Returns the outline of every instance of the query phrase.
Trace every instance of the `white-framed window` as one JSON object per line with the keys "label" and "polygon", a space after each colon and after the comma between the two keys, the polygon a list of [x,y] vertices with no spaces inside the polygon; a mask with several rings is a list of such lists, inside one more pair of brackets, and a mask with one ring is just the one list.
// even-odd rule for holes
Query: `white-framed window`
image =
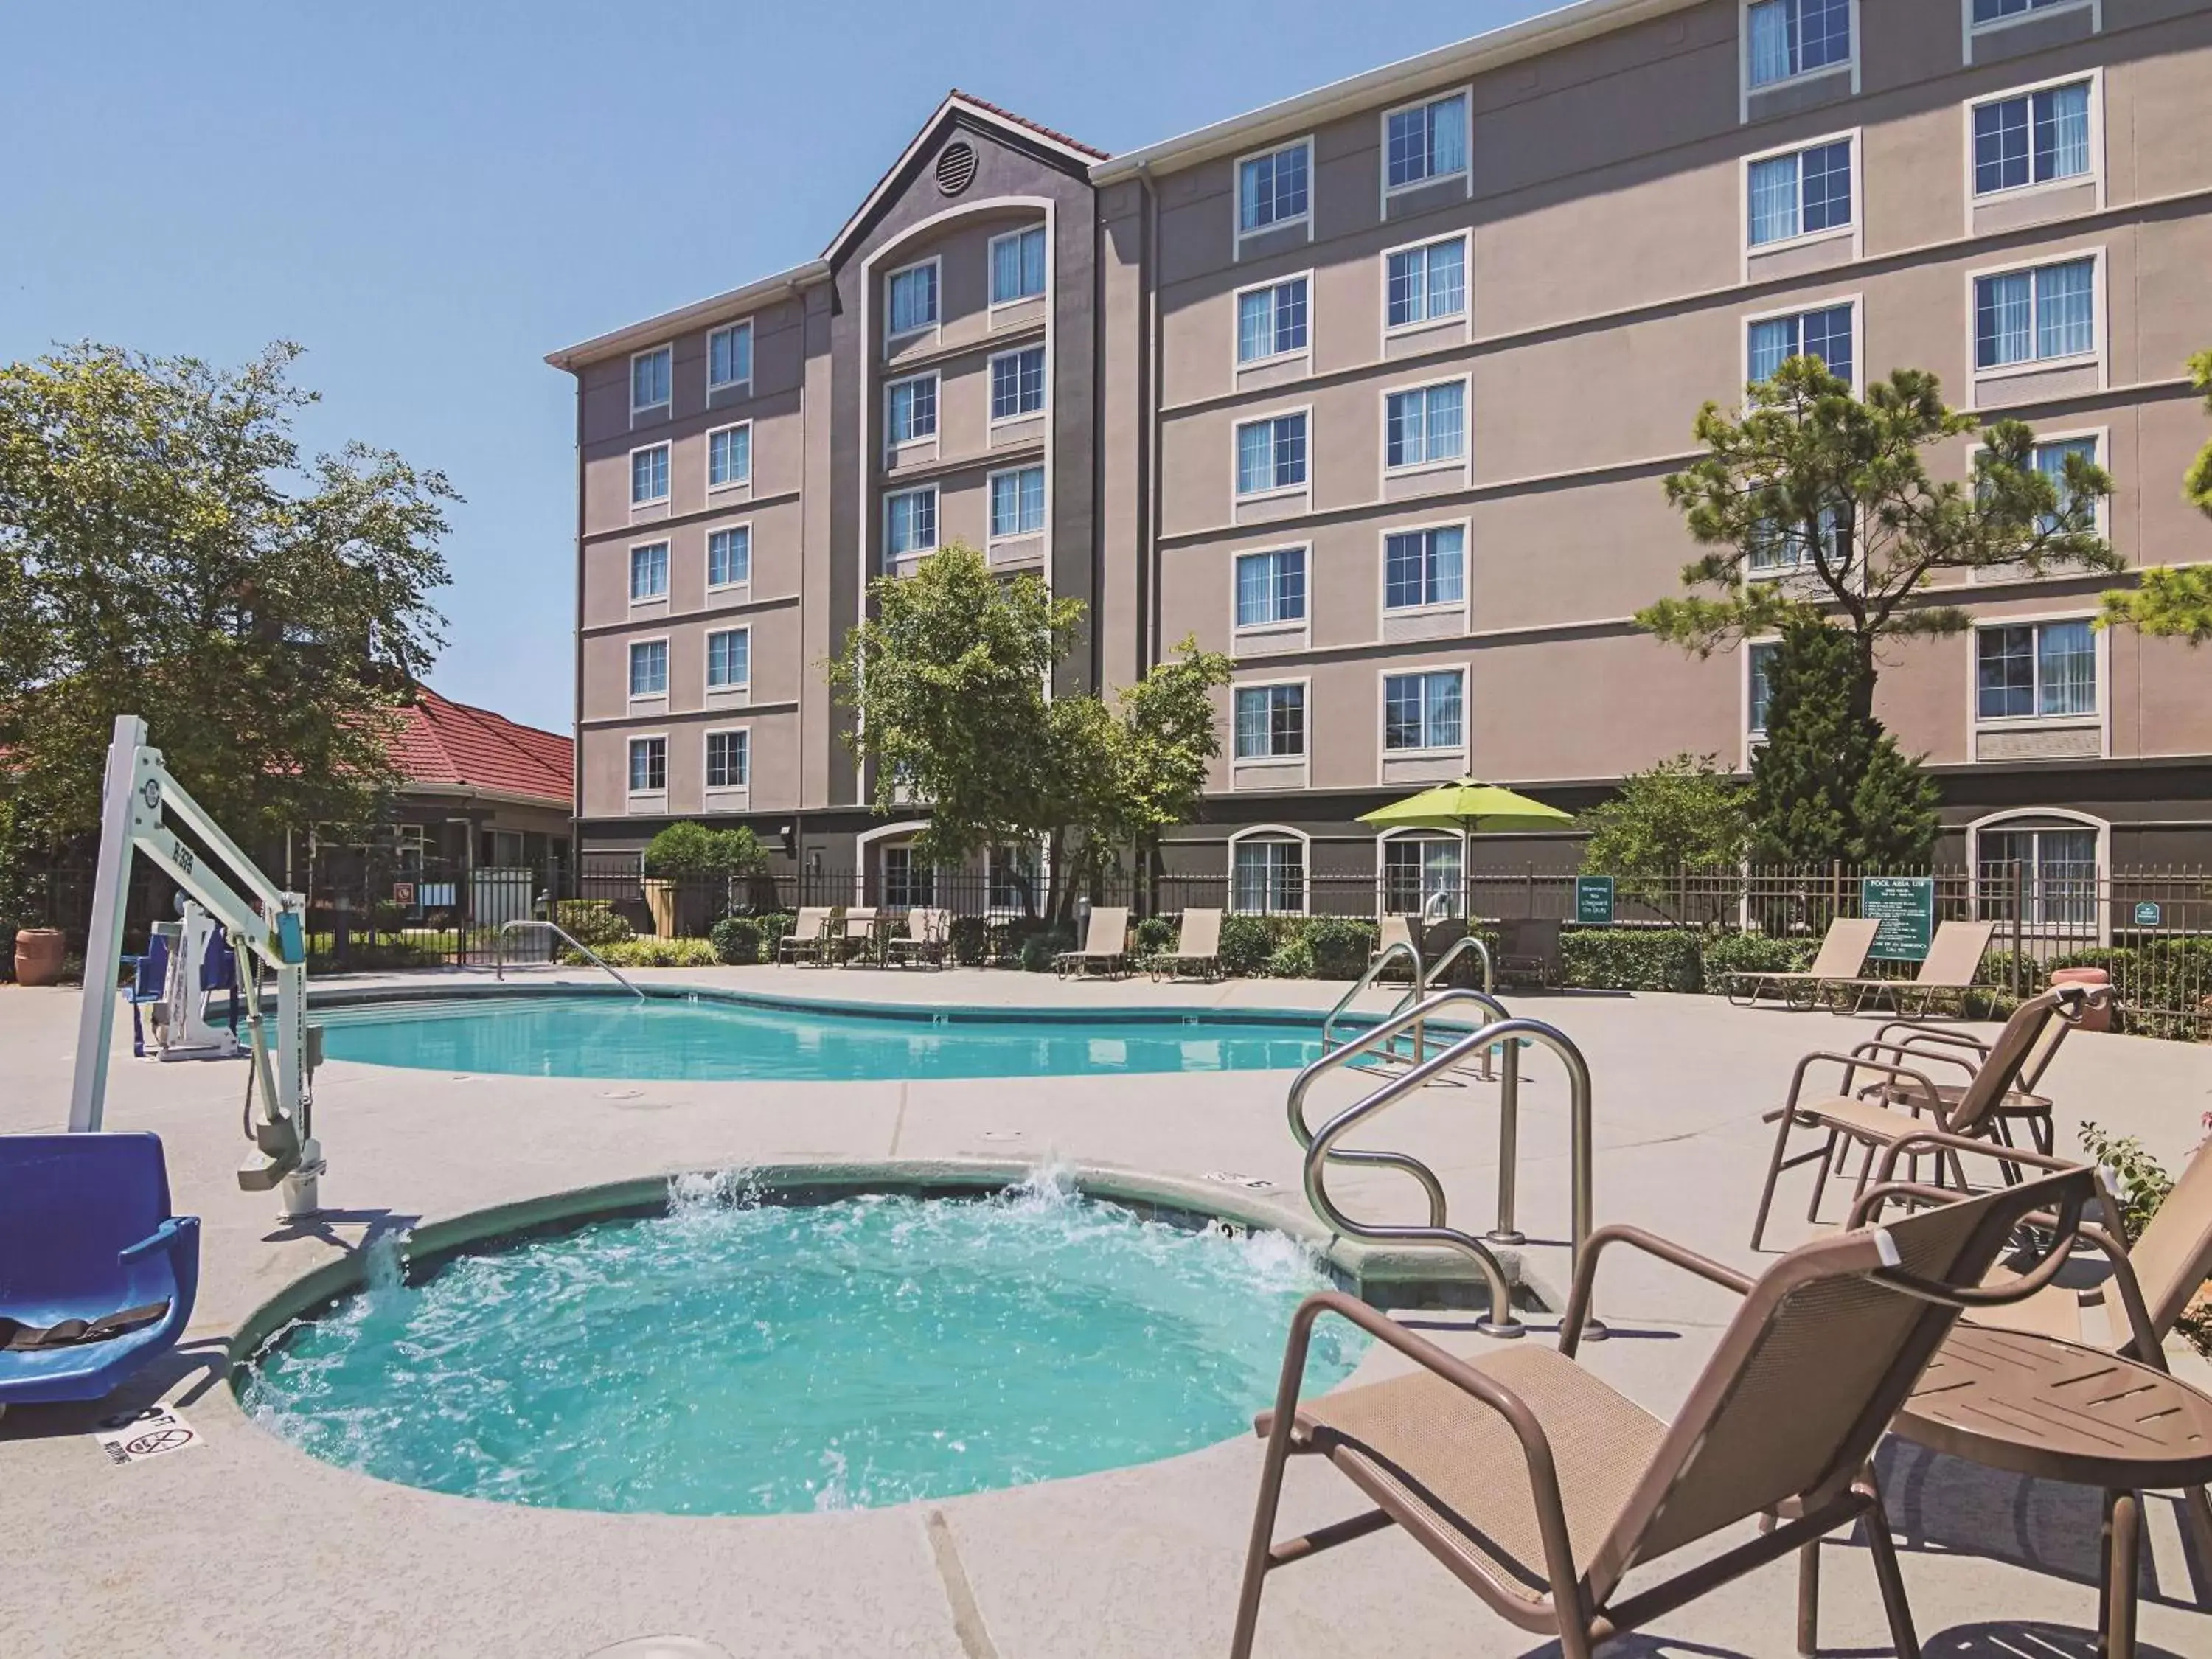
{"label": "white-framed window", "polygon": [[670,496],[670,446],[665,442],[631,451],[631,503],[634,507],[667,501]]}
{"label": "white-framed window", "polygon": [[1748,33],[1747,59],[1749,86],[1754,89],[1851,63],[1853,56],[1852,0],[1751,0],[1745,15]]}
{"label": "white-framed window", "polygon": [[2093,0],[1970,0],[1970,23],[1975,30],[2011,22],[2038,11],[2084,9],[2093,3]]}
{"label": "white-framed window", "polygon": [[934,258],[888,274],[886,283],[887,335],[894,339],[933,328],[939,324],[939,261]]}
{"label": "white-framed window", "polygon": [[2045,533],[2057,533],[2063,515],[2070,511],[2073,497],[2066,478],[2069,461],[2077,456],[2094,465],[2100,461],[2100,438],[2094,434],[2048,439],[2033,443],[2029,453],[2030,465],[2051,483],[2058,498],[2058,514],[2045,517],[2038,526]]}
{"label": "white-framed window", "polygon": [[1239,235],[1249,235],[1310,221],[1312,140],[1303,138],[1272,150],[1240,159],[1236,165]]}
{"label": "white-framed window", "polygon": [[1386,329],[1413,328],[1464,316],[1467,311],[1466,236],[1460,234],[1385,252]]}
{"label": "white-framed window", "polygon": [[751,426],[750,422],[714,430],[708,434],[708,488],[711,489],[750,484],[750,448]]}
{"label": "white-framed window", "polygon": [[2019,897],[2021,921],[2028,925],[2085,934],[2099,932],[2103,836],[2097,827],[2047,813],[2021,813],[2011,819],[1971,828],[1978,907],[1983,919],[2010,921]]}
{"label": "white-framed window", "polygon": [[634,546],[630,549],[629,598],[632,605],[666,599],[669,590],[669,544],[663,541]]}
{"label": "white-framed window", "polygon": [[1306,908],[1306,841],[1286,832],[1261,832],[1246,834],[1231,842],[1231,908],[1237,914],[1302,915]]}
{"label": "white-framed window", "polygon": [[2071,618],[2033,623],[1985,624],[1977,629],[1976,719],[1980,722],[2094,717],[2099,712],[2098,641],[2090,618]]}
{"label": "white-framed window", "polygon": [[2098,349],[2096,308],[2097,260],[2092,256],[2031,268],[1974,276],[1975,364],[1978,370],[2093,356]]}
{"label": "white-framed window", "polygon": [[2086,77],[1985,100],[1971,106],[1973,156],[1973,194],[1978,198],[2039,185],[2090,178],[2095,167],[2095,146],[2093,140],[2093,81]]}
{"label": "white-framed window", "polygon": [[935,437],[938,432],[939,375],[934,372],[891,382],[885,389],[885,415],[888,442],[893,447]]}
{"label": "white-framed window", "polygon": [[667,407],[672,400],[672,349],[665,344],[632,355],[630,361],[630,405],[633,416]]}
{"label": "white-framed window", "polygon": [[748,319],[711,331],[708,339],[708,384],[710,393],[750,385],[752,378],[752,324]]}
{"label": "white-framed window", "polygon": [[1302,757],[1306,752],[1306,686],[1302,683],[1237,686],[1233,692],[1235,757],[1239,760],[1264,760]]}
{"label": "white-framed window", "polygon": [[665,697],[668,690],[669,645],[665,638],[632,641],[629,649],[629,695],[633,700]]}
{"label": "white-framed window", "polygon": [[1240,366],[1302,353],[1308,349],[1309,276],[1304,275],[1240,291],[1237,295],[1237,361]]}
{"label": "white-framed window", "polygon": [[1001,306],[1043,295],[1047,279],[1047,246],[1045,227],[1036,225],[992,238],[988,246],[990,271],[990,305]]}
{"label": "white-framed window", "polygon": [[[1747,553],[1747,570],[1753,577],[1784,574],[1814,566],[1814,549],[1802,522],[1781,526],[1767,520],[1759,526]],[[1842,508],[1832,506],[1822,508],[1818,518],[1818,549],[1831,569],[1842,569],[1847,552],[1848,516]]]}
{"label": "white-framed window", "polygon": [[994,473],[988,479],[989,538],[998,540],[1042,533],[1045,522],[1045,469],[1041,464]]}
{"label": "white-framed window", "polygon": [[708,632],[706,638],[706,688],[710,693],[743,690],[750,688],[750,629],[743,627]]}
{"label": "white-framed window", "polygon": [[895,909],[933,906],[935,902],[934,866],[918,854],[912,844],[904,842],[884,846],[880,853],[883,905]]}
{"label": "white-framed window", "polygon": [[1398,191],[1466,174],[1469,166],[1468,98],[1462,89],[1413,106],[1389,111],[1384,116],[1385,191]]}
{"label": "white-framed window", "polygon": [[750,576],[750,536],[749,525],[741,525],[711,531],[707,537],[707,586],[711,590],[749,584]]}
{"label": "white-framed window", "polygon": [[667,739],[662,736],[632,738],[628,744],[628,788],[632,795],[665,793],[667,786]]}
{"label": "white-framed window", "polygon": [[1384,608],[1389,611],[1463,605],[1465,599],[1465,529],[1454,524],[1389,533],[1384,538]]}
{"label": "white-framed window", "polygon": [[1771,380],[1788,359],[1802,355],[1819,358],[1834,376],[1856,385],[1856,303],[1845,302],[1807,311],[1749,320],[1747,333],[1747,380],[1755,383]]}
{"label": "white-framed window", "polygon": [[937,546],[938,524],[938,490],[934,485],[889,494],[884,501],[886,559],[896,561],[931,551]]}
{"label": "white-framed window", "polygon": [[1385,465],[1388,470],[1408,469],[1462,460],[1466,453],[1465,381],[1455,380],[1386,393],[1385,416]]}
{"label": "white-framed window", "polygon": [[1388,751],[1410,751],[1461,749],[1464,744],[1464,679],[1462,671],[1455,669],[1389,675],[1383,680],[1384,720],[1384,749]]}
{"label": "white-framed window", "polygon": [[1300,546],[1239,554],[1235,560],[1235,627],[1240,629],[1271,626],[1304,621],[1307,614],[1307,549]]}
{"label": "white-framed window", "polygon": [[1308,416],[1301,410],[1240,423],[1236,429],[1237,459],[1237,495],[1245,496],[1304,488],[1308,471]]}
{"label": "white-framed window", "polygon": [[994,422],[1019,418],[1041,411],[1045,406],[1045,349],[1040,344],[994,356],[989,361],[990,390],[990,418]]}
{"label": "white-framed window", "polygon": [[1747,735],[1755,741],[1765,738],[1771,696],[1771,673],[1781,649],[1779,641],[1754,641],[1746,647],[1747,696]]}
{"label": "white-framed window", "polygon": [[709,789],[743,788],[750,787],[750,729],[738,729],[710,731],[705,736],[705,787]]}
{"label": "white-framed window", "polygon": [[993,912],[1024,912],[1034,909],[1037,891],[1037,856],[1034,848],[993,846],[986,851],[987,904]]}
{"label": "white-framed window", "polygon": [[1385,915],[1425,914],[1431,900],[1441,896],[1449,901],[1454,915],[1463,912],[1462,844],[1456,837],[1425,834],[1394,836],[1382,842],[1382,910]]}
{"label": "white-framed window", "polygon": [[1754,248],[1850,228],[1854,222],[1853,142],[1846,136],[1747,162],[1748,243]]}

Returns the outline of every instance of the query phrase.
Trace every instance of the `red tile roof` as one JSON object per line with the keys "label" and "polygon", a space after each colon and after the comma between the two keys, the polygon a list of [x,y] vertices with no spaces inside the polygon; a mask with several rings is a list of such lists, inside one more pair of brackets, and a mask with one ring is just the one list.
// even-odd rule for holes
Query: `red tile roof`
{"label": "red tile roof", "polygon": [[1111,159],[1110,153],[1102,150],[995,104],[956,88],[952,89],[951,95],[1013,123],[1039,133],[1053,140],[1103,161]]}
{"label": "red tile roof", "polygon": [[571,737],[522,725],[488,710],[455,703],[424,686],[417,688],[415,702],[398,710],[403,725],[393,745],[393,759],[410,783],[428,786],[456,787],[542,801],[565,808],[572,799],[574,746]]}

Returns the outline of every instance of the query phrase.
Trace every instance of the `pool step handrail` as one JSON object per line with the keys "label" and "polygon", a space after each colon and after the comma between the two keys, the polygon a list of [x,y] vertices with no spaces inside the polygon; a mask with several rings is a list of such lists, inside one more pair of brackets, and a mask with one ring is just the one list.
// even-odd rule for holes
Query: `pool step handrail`
{"label": "pool step handrail", "polygon": [[[1486,943],[1471,931],[1455,942],[1410,985],[1390,1012],[1395,1015],[1431,994],[1434,988],[1459,957],[1471,951],[1480,956],[1482,967],[1481,990],[1491,999],[1496,998],[1495,972],[1492,955]],[[1475,1075],[1485,1083],[1496,1080],[1492,1050],[1484,1049],[1477,1059]],[[1418,1024],[1413,1030],[1413,1059],[1416,1063],[1426,1054],[1425,1030]],[[1497,1010],[1497,1018],[1507,1017],[1501,1004]]]}
{"label": "pool step handrail", "polygon": [[506,941],[510,932],[520,929],[541,930],[551,933],[615,980],[617,983],[641,1000],[646,1000],[646,993],[571,933],[550,919],[519,918],[503,922],[496,931],[495,939],[495,978],[503,982]]}
{"label": "pool step handrail", "polygon": [[1375,953],[1365,970],[1352,984],[1324,1018],[1322,1032],[1322,1043],[1325,1054],[1334,1047],[1336,1024],[1359,996],[1376,983],[1381,973],[1394,962],[1402,958],[1411,965],[1411,986],[1417,992],[1423,983],[1423,963],[1417,945],[1401,939],[1389,944]]}

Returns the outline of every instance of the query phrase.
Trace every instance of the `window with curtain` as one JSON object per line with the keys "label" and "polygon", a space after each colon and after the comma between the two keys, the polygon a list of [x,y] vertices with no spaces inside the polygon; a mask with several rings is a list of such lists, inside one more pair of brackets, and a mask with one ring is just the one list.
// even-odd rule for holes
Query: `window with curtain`
{"label": "window with curtain", "polygon": [[665,738],[631,738],[629,744],[629,788],[631,793],[660,793],[666,788],[666,741]]}
{"label": "window with curtain", "polygon": [[1851,144],[1846,140],[1812,147],[1792,154],[1753,162],[1748,169],[1750,241],[1755,246],[1847,227],[1851,223]]}
{"label": "window with curtain", "polygon": [[1031,848],[994,847],[988,850],[986,867],[988,907],[994,911],[1029,911],[1034,908],[1036,893],[1036,855]]}
{"label": "window with curtain", "polygon": [[632,471],[632,505],[636,506],[667,501],[670,494],[669,472],[669,446],[662,444],[634,452],[631,458]]}
{"label": "window with curtain", "polygon": [[[1814,552],[1802,524],[1781,526],[1769,522],[1761,525],[1750,549],[1747,567],[1753,574],[1786,572],[1813,564]],[[1840,509],[1832,507],[1822,509],[1818,518],[1819,548],[1832,569],[1840,568],[1846,552],[1845,539],[1846,514]]]}
{"label": "window with curtain", "polygon": [[1305,350],[1308,341],[1308,279],[1303,276],[1239,295],[1237,355],[1240,364]]}
{"label": "window with curtain", "polygon": [[2097,832],[2091,828],[1983,829],[1977,836],[1977,884],[1984,919],[2011,921],[2015,892],[2025,901],[2021,918],[2027,923],[2086,931],[2095,927],[2100,872],[2097,857]]}
{"label": "window with curtain", "polygon": [[710,632],[707,637],[707,686],[709,690],[737,690],[750,685],[750,642],[749,629],[738,629]]}
{"label": "window with curtain", "polygon": [[1458,748],[1462,745],[1462,678],[1457,670],[1389,676],[1384,682],[1385,720],[1384,746],[1387,751]]}
{"label": "window with curtain", "polygon": [[887,388],[886,416],[889,441],[893,446],[936,436],[938,430],[939,380],[934,374],[890,383]]}
{"label": "window with curtain", "polygon": [[2069,510],[2072,499],[2066,478],[2068,460],[2075,455],[2094,464],[2098,459],[2098,441],[2094,436],[2039,442],[2030,451],[2031,465],[2052,483],[2059,499],[2059,514],[2045,516],[2039,526],[2046,533],[2057,533],[2061,526],[2061,516]]}
{"label": "window with curtain", "polygon": [[1045,349],[1041,345],[993,357],[990,362],[991,392],[990,416],[994,422],[1037,413],[1044,407]]}
{"label": "window with curtain", "polygon": [[1244,423],[1237,427],[1237,494],[1248,495],[1304,486],[1307,477],[1307,417],[1303,411]]}
{"label": "window with curtain", "polygon": [[1046,245],[1044,227],[1036,226],[994,239],[991,244],[991,304],[1004,304],[1042,295],[1045,288]]}
{"label": "window with curtain", "polygon": [[671,402],[672,349],[665,346],[635,356],[631,361],[631,394],[633,412],[638,412]]}
{"label": "window with curtain", "polygon": [[666,696],[668,686],[668,644],[665,639],[633,642],[629,648],[629,696],[636,698]]}
{"label": "window with curtain", "polygon": [[883,903],[888,908],[904,908],[934,905],[934,866],[919,856],[910,844],[885,847],[880,854],[883,879]]}
{"label": "window with curtain", "polygon": [[1972,114],[1976,195],[1985,195],[2039,184],[2086,177],[2091,173],[2090,84],[2084,82],[1976,105]]}
{"label": "window with curtain", "polygon": [[1431,100],[1416,108],[1392,112],[1387,118],[1387,177],[1389,188],[1396,189],[1461,174],[1468,168],[1468,102],[1464,92]]}
{"label": "window with curtain", "polygon": [[712,489],[744,484],[750,482],[750,426],[747,424],[709,433],[708,437],[708,487]]}
{"label": "window with curtain", "polygon": [[1452,382],[1389,394],[1386,404],[1386,467],[1396,469],[1460,459],[1465,456],[1464,382]]}
{"label": "window with curtain", "polygon": [[1850,0],[1757,0],[1748,7],[1750,83],[1755,88],[1848,62],[1851,56]]}
{"label": "window with curtain", "polygon": [[1455,237],[1390,253],[1387,260],[1387,325],[1392,328],[1406,327],[1466,314],[1465,240]]}
{"label": "window with curtain", "polygon": [[2091,622],[2086,618],[1983,628],[1977,635],[1977,716],[1983,720],[2087,716],[2098,713],[2096,644]]}
{"label": "window with curtain", "polygon": [[1041,533],[1045,525],[1045,472],[1042,465],[994,474],[990,480],[990,538],[997,539]]}
{"label": "window with curtain", "polygon": [[1241,629],[1304,620],[1306,615],[1305,549],[1293,548],[1239,555],[1236,561],[1236,625]]}
{"label": "window with curtain", "polygon": [[1972,21],[1978,26],[2002,21],[2038,10],[2057,7],[2074,7],[2085,3],[2085,0],[1973,0]]}
{"label": "window with curtain", "polygon": [[1464,530],[1455,526],[1390,534],[1385,538],[1385,608],[1394,610],[1462,604],[1464,598]]}
{"label": "window with curtain", "polygon": [[1749,379],[1754,383],[1771,379],[1789,358],[1802,355],[1817,357],[1839,379],[1855,382],[1854,349],[1852,338],[1853,306],[1846,304],[1780,318],[1763,319],[1749,325]]}
{"label": "window with curtain", "polygon": [[1303,141],[1261,156],[1246,158],[1238,166],[1238,221],[1241,230],[1248,234],[1305,219],[1310,205],[1308,145]]}
{"label": "window with curtain", "polygon": [[743,526],[710,532],[708,539],[708,586],[716,588],[747,583],[750,580],[750,526]]}
{"label": "window with curtain", "polygon": [[2094,260],[2084,258],[2027,271],[2017,271],[1976,279],[1976,364],[1980,369],[2086,355],[2095,351]]}
{"label": "window with curtain", "polygon": [[1762,642],[1747,647],[1747,672],[1748,678],[1747,732],[1754,738],[1763,738],[1766,732],[1771,695],[1770,673],[1781,648],[1778,643]]}
{"label": "window with curtain", "polygon": [[1239,914],[1299,914],[1304,910],[1305,868],[1304,843],[1293,839],[1251,837],[1237,842],[1232,850],[1231,908]]}
{"label": "window with curtain", "polygon": [[893,494],[886,498],[886,557],[894,560],[934,550],[937,544],[937,490],[933,487]]}
{"label": "window with curtain", "polygon": [[1431,898],[1440,895],[1451,901],[1453,915],[1463,910],[1462,846],[1458,839],[1401,836],[1382,842],[1383,911],[1387,914],[1424,913]]}
{"label": "window with curtain", "polygon": [[1296,757],[1305,754],[1305,688],[1302,685],[1271,685],[1237,688],[1234,697],[1235,755],[1239,760]]}
{"label": "window with curtain", "polygon": [[706,787],[709,788],[732,788],[747,787],[749,781],[749,731],[711,732],[706,737]]}
{"label": "window with curtain", "polygon": [[708,335],[708,389],[718,390],[750,381],[752,328],[749,320],[716,330]]}
{"label": "window with curtain", "polygon": [[668,592],[669,548],[667,543],[661,542],[633,548],[630,556],[630,599],[634,603],[666,598]]}
{"label": "window with curtain", "polygon": [[888,331],[893,337],[935,325],[939,319],[938,267],[933,261],[892,274],[888,282]]}

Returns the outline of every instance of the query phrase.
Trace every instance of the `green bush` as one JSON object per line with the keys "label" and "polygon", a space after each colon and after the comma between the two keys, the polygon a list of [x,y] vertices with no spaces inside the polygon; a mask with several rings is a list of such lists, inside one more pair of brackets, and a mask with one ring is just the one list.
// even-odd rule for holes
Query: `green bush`
{"label": "green bush", "polygon": [[715,830],[693,821],[672,823],[654,836],[644,851],[643,869],[645,875],[658,878],[702,874],[747,874],[764,867],[767,857],[752,830],[744,826]]}
{"label": "green bush", "polygon": [[1135,926],[1135,951],[1139,957],[1147,957],[1173,949],[1179,938],[1179,926],[1162,915],[1142,918]]}
{"label": "green bush", "polygon": [[592,900],[573,900],[558,902],[555,919],[558,926],[580,944],[595,948],[629,939],[634,933],[628,921],[608,902]]}
{"label": "green bush", "polygon": [[1314,950],[1303,935],[1292,938],[1277,948],[1268,958],[1266,969],[1267,977],[1282,979],[1309,979],[1316,977],[1316,960]]}
{"label": "green bush", "polygon": [[1052,971],[1055,957],[1077,947],[1073,929],[1040,926],[1024,933],[1017,947],[1019,967],[1024,972],[1042,973]]}
{"label": "green bush", "polygon": [[1224,916],[1220,939],[1219,958],[1223,970],[1228,975],[1251,977],[1265,974],[1270,958],[1303,921],[1296,917],[1231,915]]}
{"label": "green bush", "polygon": [[1729,990],[1729,975],[1741,972],[1796,972],[1808,969],[1817,950],[1817,941],[1810,939],[1781,938],[1756,933],[1725,933],[1705,936],[1701,942],[1703,987],[1708,994],[1721,994]]}
{"label": "green bush", "polygon": [[1563,933],[1562,950],[1566,983],[1583,988],[1661,992],[1698,992],[1704,983],[1699,937],[1674,928],[1571,929]]}
{"label": "green bush", "polygon": [[1376,922],[1346,918],[1322,917],[1308,920],[1303,931],[1303,941],[1308,951],[1312,965],[1311,976],[1328,980],[1354,980],[1364,973],[1378,942],[1379,930]]}
{"label": "green bush", "polygon": [[[602,959],[613,967],[689,968],[716,966],[718,959],[714,946],[708,939],[633,938],[595,948]],[[574,961],[573,951],[567,955]]]}
{"label": "green bush", "polygon": [[441,951],[403,939],[380,943],[361,943],[351,945],[343,960],[333,954],[311,953],[306,964],[311,977],[341,972],[401,971],[442,965],[444,958]]}
{"label": "green bush", "polygon": [[963,966],[982,966],[987,963],[989,940],[987,920],[979,916],[956,916],[951,921],[949,936],[949,953],[954,962]]}
{"label": "green bush", "polygon": [[762,922],[755,918],[727,917],[714,924],[708,936],[716,961],[726,965],[751,965],[760,961],[763,936]]}

